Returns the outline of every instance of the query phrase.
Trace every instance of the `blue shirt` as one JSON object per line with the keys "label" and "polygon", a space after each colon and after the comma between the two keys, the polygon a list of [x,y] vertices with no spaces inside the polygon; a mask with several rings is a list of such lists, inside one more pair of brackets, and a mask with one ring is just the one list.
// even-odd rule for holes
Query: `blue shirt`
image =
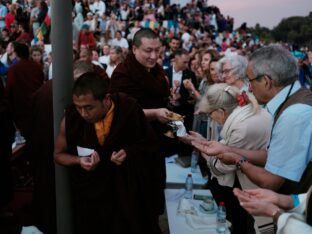
{"label": "blue shirt", "polygon": [[7,14],[8,11],[7,10],[6,6],[5,6],[1,4],[0,5],[0,17],[4,17],[4,18],[0,20],[0,28],[4,28],[5,26],[5,18]]}
{"label": "blue shirt", "polygon": [[[273,174],[286,178],[290,180],[299,182],[304,171],[307,165],[312,159],[312,123],[311,119],[312,115],[312,106],[304,104],[294,104],[285,109],[278,119],[272,131],[272,135],[268,152],[267,163],[266,161],[265,169]],[[267,104],[267,108],[270,113],[274,117],[278,108],[283,102],[285,100],[290,89],[290,84],[284,88]],[[291,95],[301,87],[299,81],[296,81],[291,92]]]}

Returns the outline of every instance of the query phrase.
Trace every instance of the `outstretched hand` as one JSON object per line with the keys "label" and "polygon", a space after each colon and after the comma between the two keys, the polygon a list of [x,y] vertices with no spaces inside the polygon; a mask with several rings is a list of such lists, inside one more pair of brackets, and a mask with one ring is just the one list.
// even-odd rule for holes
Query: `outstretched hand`
{"label": "outstretched hand", "polygon": [[196,132],[192,131],[190,131],[189,134],[185,135],[187,136],[179,137],[179,140],[186,144],[191,145],[192,145],[192,141],[196,141],[197,139],[197,141],[201,140],[205,140],[205,138],[200,134]]}
{"label": "outstretched hand", "polygon": [[277,210],[280,210],[277,206],[272,203],[267,202],[263,201],[252,201],[250,202],[241,202],[240,205],[249,213],[256,216],[262,216],[273,217]]}
{"label": "outstretched hand", "polygon": [[165,108],[160,108],[156,110],[156,112],[155,116],[158,121],[162,123],[169,123],[167,122],[171,121],[170,114],[172,112]]}
{"label": "outstretched hand", "polygon": [[272,203],[276,205],[278,205],[279,197],[279,195],[271,190],[258,188],[259,189],[249,189],[241,190],[237,188],[234,188],[233,192],[236,197],[242,202],[259,201]]}
{"label": "outstretched hand", "polygon": [[212,156],[220,154],[225,153],[228,151],[226,146],[221,143],[215,141],[199,140],[194,140],[193,142],[192,140],[192,145],[197,149],[203,153],[207,154]]}
{"label": "outstretched hand", "polygon": [[237,188],[234,188],[233,193],[234,191],[234,195],[236,195],[239,200],[242,207],[251,214],[253,215],[260,216],[267,216],[272,217],[273,215],[280,208],[277,206],[278,202],[278,194],[270,190],[264,189],[253,189],[241,190]]}

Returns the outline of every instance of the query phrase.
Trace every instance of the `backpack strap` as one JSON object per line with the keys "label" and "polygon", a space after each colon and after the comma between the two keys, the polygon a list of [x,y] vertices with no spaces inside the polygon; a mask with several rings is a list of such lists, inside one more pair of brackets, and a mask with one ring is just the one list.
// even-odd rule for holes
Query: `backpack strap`
{"label": "backpack strap", "polygon": [[[312,162],[309,162],[299,182],[297,182],[287,179],[285,179],[285,181],[281,187],[278,192],[284,194],[297,194],[307,192],[310,187],[312,184]],[[285,110],[290,106],[296,104],[306,104],[312,106],[312,92],[309,90],[305,88],[301,88],[286,99],[280,106],[274,118],[273,127],[274,128],[276,122],[283,112]]]}

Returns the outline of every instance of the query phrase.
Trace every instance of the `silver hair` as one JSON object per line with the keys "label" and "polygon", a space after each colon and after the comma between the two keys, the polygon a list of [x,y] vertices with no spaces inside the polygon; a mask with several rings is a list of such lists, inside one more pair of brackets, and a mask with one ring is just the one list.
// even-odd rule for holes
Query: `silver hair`
{"label": "silver hair", "polygon": [[238,78],[236,79],[246,80],[246,70],[248,63],[248,61],[246,57],[240,55],[235,54],[231,54],[227,55],[218,61],[217,67],[218,77],[222,79],[220,80],[223,81],[222,78],[222,68],[224,64],[228,61],[231,63],[233,69],[232,73]]}
{"label": "silver hair", "polygon": [[78,79],[80,76],[88,72],[92,72],[94,71],[92,63],[87,61],[78,60],[74,62],[73,68],[73,72],[74,80]]}
{"label": "silver hair", "polygon": [[251,55],[249,59],[254,77],[258,77],[262,75],[268,75],[273,81],[273,85],[277,87],[284,87],[295,81],[298,77],[299,72],[298,68],[298,64],[293,56],[286,49],[279,45],[270,45],[257,50]]}
{"label": "silver hair", "polygon": [[[211,111],[212,110],[223,109],[226,113],[231,114],[234,109],[238,106],[237,96],[241,94],[240,90],[237,87],[233,86],[229,86],[228,84],[222,83],[218,83],[220,84],[215,84],[208,87],[205,94],[202,98],[199,105],[200,112],[206,113],[210,110]],[[253,107],[253,112],[255,113],[259,110],[259,106],[256,100],[252,94],[248,93],[247,94],[248,98],[250,101]]]}

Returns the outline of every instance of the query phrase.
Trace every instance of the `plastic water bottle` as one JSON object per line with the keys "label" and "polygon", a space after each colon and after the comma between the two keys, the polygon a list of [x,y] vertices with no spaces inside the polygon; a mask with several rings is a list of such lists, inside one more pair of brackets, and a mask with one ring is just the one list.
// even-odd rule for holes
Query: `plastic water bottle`
{"label": "plastic water bottle", "polygon": [[221,201],[218,208],[216,222],[217,220],[217,225],[216,232],[221,234],[225,234],[227,230],[226,217],[226,209],[224,204],[225,203]]}
{"label": "plastic water bottle", "polygon": [[185,192],[184,198],[189,199],[193,198],[192,197],[193,182],[192,175],[193,174],[188,174],[187,179],[186,177],[185,188],[186,191]]}
{"label": "plastic water bottle", "polygon": [[191,161],[191,172],[193,173],[197,172],[197,167],[199,155],[199,152],[198,151],[194,151],[192,152]]}

